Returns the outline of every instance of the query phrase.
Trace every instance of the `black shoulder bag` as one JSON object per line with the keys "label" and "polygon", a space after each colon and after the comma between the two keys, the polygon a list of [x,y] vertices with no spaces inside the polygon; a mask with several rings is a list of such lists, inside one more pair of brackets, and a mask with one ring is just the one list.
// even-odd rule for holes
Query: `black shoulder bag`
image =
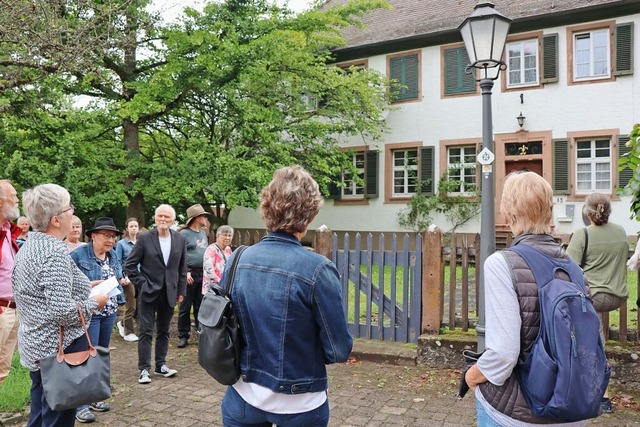
{"label": "black shoulder bag", "polygon": [[217,382],[223,385],[231,385],[236,383],[240,376],[240,354],[242,343],[240,328],[234,307],[231,300],[231,293],[234,283],[235,272],[242,253],[248,246],[240,246],[237,250],[230,267],[226,272],[222,280],[225,286],[212,285],[203,297],[198,316],[199,325],[198,330],[199,337],[198,348],[198,362]]}

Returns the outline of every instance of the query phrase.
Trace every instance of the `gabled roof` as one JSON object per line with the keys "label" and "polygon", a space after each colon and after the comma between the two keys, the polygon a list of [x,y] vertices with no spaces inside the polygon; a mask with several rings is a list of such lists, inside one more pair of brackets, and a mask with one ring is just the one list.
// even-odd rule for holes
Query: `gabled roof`
{"label": "gabled roof", "polygon": [[[366,28],[362,29],[351,27],[342,30],[348,46],[336,50],[339,56],[356,57],[364,53],[373,54],[396,50],[404,44],[409,42],[408,49],[414,48],[421,43],[423,46],[449,42],[461,41],[457,28],[472,12],[479,0],[387,0],[393,9],[373,11],[363,18]],[[493,0],[496,10],[513,20],[511,33],[514,33],[558,25],[564,25],[591,20],[603,19],[640,12],[640,1],[636,0]],[[348,0],[329,0],[322,8],[344,4]]]}

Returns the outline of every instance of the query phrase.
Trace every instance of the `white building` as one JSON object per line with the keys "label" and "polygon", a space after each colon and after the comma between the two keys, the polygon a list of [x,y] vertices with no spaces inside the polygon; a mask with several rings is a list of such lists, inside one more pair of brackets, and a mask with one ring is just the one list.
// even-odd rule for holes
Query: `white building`
{"label": "white building", "polygon": [[[640,231],[640,224],[630,218],[629,197],[619,194],[632,172],[618,172],[618,158],[629,149],[624,147],[634,123],[640,122],[639,34],[633,27],[640,22],[640,0],[494,0],[496,10],[513,20],[503,60],[509,65],[495,82],[492,95],[496,190],[496,225],[499,230],[505,224],[498,209],[504,175],[514,170],[529,169],[542,175],[554,187],[554,221],[556,234],[565,236],[584,226],[581,213],[585,197],[594,190],[610,194],[614,203],[611,221],[622,224],[631,236]],[[426,191],[433,191],[440,176],[452,165],[462,163],[460,173],[468,185],[460,191],[473,191],[480,178],[479,166],[475,161],[482,138],[482,114],[480,90],[472,76],[464,73],[468,58],[457,28],[473,10],[477,0],[389,0],[394,9],[376,11],[365,17],[366,29],[347,28],[344,33],[349,46],[336,51],[339,66],[359,66],[372,68],[405,85],[395,93],[393,105],[385,119],[390,130],[381,141],[364,145],[361,141],[344,143],[357,151],[353,160],[361,169],[366,184],[363,189],[351,185],[340,190],[337,198],[329,200],[310,228],[325,224],[334,231],[408,231],[399,225],[397,216],[415,191],[418,180],[433,179]],[[264,228],[257,211],[239,208],[231,212],[230,225],[241,228]],[[461,232],[479,232],[479,218],[463,226]],[[435,214],[434,221],[444,231],[452,227],[443,216]],[[327,5],[339,4],[345,0],[330,0]],[[525,117],[521,128],[517,116]]]}

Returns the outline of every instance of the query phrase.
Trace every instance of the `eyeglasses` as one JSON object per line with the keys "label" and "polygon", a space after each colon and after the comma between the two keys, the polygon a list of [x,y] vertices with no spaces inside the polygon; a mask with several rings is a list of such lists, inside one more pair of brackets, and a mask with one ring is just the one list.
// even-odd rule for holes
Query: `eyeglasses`
{"label": "eyeglasses", "polygon": [[69,204],[69,208],[65,209],[58,214],[59,215],[61,215],[68,211],[71,211],[73,213],[75,209],[73,205],[74,204]]}
{"label": "eyeglasses", "polygon": [[113,234],[99,233],[94,233],[102,236],[106,239],[109,240],[115,240],[117,236],[118,235]]}

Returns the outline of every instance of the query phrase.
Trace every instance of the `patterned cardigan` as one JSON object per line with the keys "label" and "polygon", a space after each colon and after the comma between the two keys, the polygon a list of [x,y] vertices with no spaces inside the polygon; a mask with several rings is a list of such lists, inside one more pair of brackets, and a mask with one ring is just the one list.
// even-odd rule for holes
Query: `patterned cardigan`
{"label": "patterned cardigan", "polygon": [[69,346],[73,341],[84,333],[77,309],[77,303],[82,307],[87,325],[90,321],[92,311],[97,308],[97,301],[89,298],[90,288],[89,280],[76,266],[69,254],[65,243],[48,234],[37,232],[30,232],[28,238],[16,257],[12,278],[13,289],[19,317],[18,344],[22,365],[33,371],[39,369],[38,361],[42,358],[58,351],[59,325],[64,327],[63,348]]}

